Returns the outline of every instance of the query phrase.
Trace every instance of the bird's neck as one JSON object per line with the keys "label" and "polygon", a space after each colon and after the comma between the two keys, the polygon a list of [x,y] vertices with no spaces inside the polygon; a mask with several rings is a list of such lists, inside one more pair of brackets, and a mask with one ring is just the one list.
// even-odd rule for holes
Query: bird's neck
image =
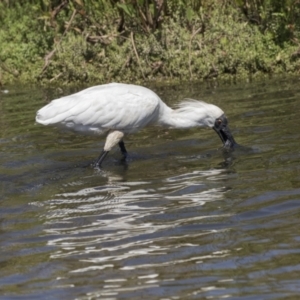
{"label": "bird's neck", "polygon": [[195,127],[200,126],[202,126],[196,122],[190,114],[187,114],[179,110],[175,109],[173,109],[164,104],[165,105],[161,107],[158,121],[157,122],[159,125],[170,128],[177,128],[182,129]]}

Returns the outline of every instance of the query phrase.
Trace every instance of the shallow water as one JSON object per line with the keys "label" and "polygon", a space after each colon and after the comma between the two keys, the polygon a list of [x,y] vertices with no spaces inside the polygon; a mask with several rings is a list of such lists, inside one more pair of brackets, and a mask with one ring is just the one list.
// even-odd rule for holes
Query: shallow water
{"label": "shallow water", "polygon": [[[104,139],[79,136],[34,124],[35,111],[52,99],[61,96],[59,90],[8,86],[9,93],[0,93],[0,250],[0,299],[189,299],[298,299],[300,292],[300,176],[299,130],[300,92],[299,78],[279,79],[233,85],[189,84],[152,87],[170,106],[186,97],[202,99],[222,107],[227,114],[232,132],[238,143],[243,146],[231,154],[222,153],[220,140],[212,130],[196,129],[185,131],[148,128],[126,140],[129,157],[126,164],[121,163],[118,149],[109,154],[101,170],[94,170],[89,164],[99,155]],[[72,92],[64,89],[63,94]]]}

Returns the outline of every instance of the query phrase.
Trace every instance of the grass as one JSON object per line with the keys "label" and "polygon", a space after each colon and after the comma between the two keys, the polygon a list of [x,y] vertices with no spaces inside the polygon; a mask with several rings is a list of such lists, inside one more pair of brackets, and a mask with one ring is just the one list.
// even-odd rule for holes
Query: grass
{"label": "grass", "polygon": [[298,74],[300,69],[299,59],[300,55],[299,35],[300,31],[300,5],[298,1],[260,0],[253,1],[241,0],[232,1],[220,0],[199,1],[191,0],[134,0],[130,1],[106,0],[97,1],[81,0],[51,0],[11,1],[0,1],[0,85],[13,81],[68,84],[73,83],[102,83],[114,81],[131,82],[139,82],[147,80],[203,80],[213,78],[240,78],[281,73]]}

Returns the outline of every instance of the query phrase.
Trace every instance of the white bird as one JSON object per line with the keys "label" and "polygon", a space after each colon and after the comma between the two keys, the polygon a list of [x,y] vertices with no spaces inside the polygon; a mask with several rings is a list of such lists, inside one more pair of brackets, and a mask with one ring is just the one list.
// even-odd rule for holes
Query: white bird
{"label": "white bird", "polygon": [[136,132],[149,125],[158,125],[170,128],[210,127],[216,131],[221,139],[226,149],[233,149],[236,144],[232,135],[227,125],[227,119],[222,110],[217,106],[200,101],[187,99],[179,104],[176,110],[167,106],[154,92],[147,88],[135,85],[118,83],[111,83],[109,84],[101,85],[88,88],[77,93],[54,100],[39,110],[36,116],[36,122],[44,125],[48,125],[68,129],[77,132],[90,135],[98,135],[107,134],[106,140],[104,148],[95,164],[96,166],[100,166],[107,154],[114,146],[118,144],[125,160],[127,153],[123,139],[125,135]]}

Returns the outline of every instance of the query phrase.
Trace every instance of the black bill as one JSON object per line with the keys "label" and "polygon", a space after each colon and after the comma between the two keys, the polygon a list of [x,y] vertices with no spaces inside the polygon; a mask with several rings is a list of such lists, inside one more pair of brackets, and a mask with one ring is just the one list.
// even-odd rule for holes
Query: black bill
{"label": "black bill", "polygon": [[219,136],[223,143],[223,146],[224,148],[229,150],[234,149],[234,148],[237,144],[234,139],[228,126],[228,121],[225,115],[223,114],[222,116],[216,119],[215,123],[213,128]]}

